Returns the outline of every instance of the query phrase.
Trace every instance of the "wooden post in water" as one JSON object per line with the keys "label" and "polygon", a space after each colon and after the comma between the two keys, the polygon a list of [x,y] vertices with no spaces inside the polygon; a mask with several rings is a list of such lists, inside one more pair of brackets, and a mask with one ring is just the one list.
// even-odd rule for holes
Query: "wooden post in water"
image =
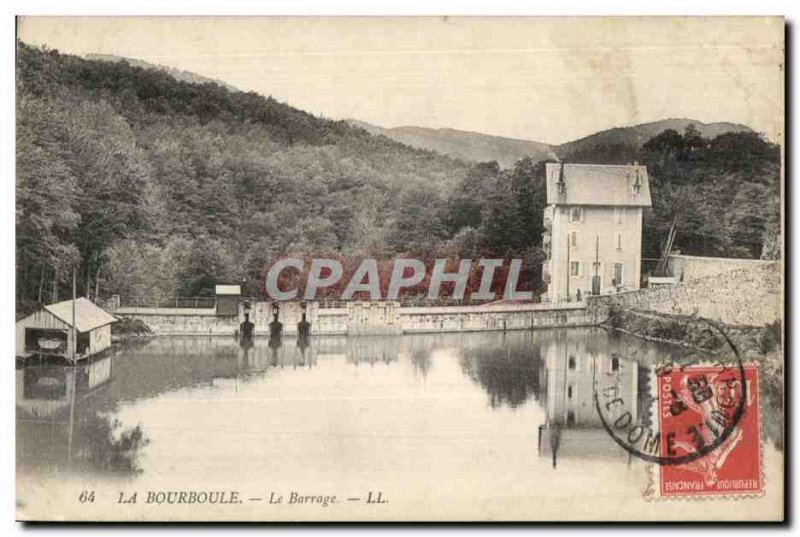
{"label": "wooden post in water", "polygon": [[[70,401],[69,426],[68,435],[68,454],[67,460],[70,465],[72,461],[73,446],[74,426],[74,416],[76,392],[76,382],[75,369],[70,369],[66,377],[67,389],[69,389],[69,380],[72,379],[72,383]],[[70,377],[69,373],[73,375]]]}

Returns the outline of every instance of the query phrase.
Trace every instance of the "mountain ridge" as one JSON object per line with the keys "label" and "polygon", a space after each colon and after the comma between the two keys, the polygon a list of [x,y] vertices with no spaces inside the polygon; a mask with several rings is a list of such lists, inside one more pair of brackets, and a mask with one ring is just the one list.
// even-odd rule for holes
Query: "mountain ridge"
{"label": "mountain ridge", "polygon": [[381,135],[413,147],[422,148],[469,161],[486,161],[495,160],[503,167],[510,167],[523,156],[531,156],[535,161],[556,157],[551,145],[541,142],[512,138],[450,128],[431,128],[411,126],[388,128],[382,127],[357,120],[348,120],[349,124],[362,128],[375,135]]}
{"label": "mountain ridge", "polygon": [[[754,132],[746,125],[730,122],[706,122],[689,118],[667,118],[661,120],[626,126],[612,127],[560,144],[551,144],[534,140],[495,135],[446,127],[435,128],[406,125],[395,127],[385,127],[354,119],[345,120],[349,125],[360,128],[373,135],[380,135],[414,148],[430,151],[468,162],[497,161],[502,168],[511,168],[520,159],[528,157],[535,161],[577,158],[582,160],[598,146],[615,146],[624,150],[637,150],[649,139],[668,129],[683,132],[690,124],[695,126],[701,136],[711,138],[726,132]],[[212,83],[233,92],[242,91],[227,82],[179,69],[137,59],[107,54],[86,54],[85,59],[113,63],[126,62],[132,66],[164,72],[179,81],[200,84]]]}
{"label": "mountain ridge", "polygon": [[521,158],[530,157],[535,161],[547,159],[562,159],[569,160],[571,156],[598,146],[618,145],[638,149],[648,140],[667,129],[672,129],[682,132],[692,124],[703,137],[710,138],[728,132],[754,132],[749,126],[730,122],[705,122],[689,118],[667,118],[662,120],[606,129],[562,144],[551,144],[530,140],[500,136],[448,128],[433,128],[413,126],[383,127],[358,120],[346,120],[351,125],[361,128],[374,135],[381,135],[413,147],[434,151],[471,162],[496,161],[501,167],[508,168]]}
{"label": "mountain ridge", "polygon": [[716,122],[706,123],[695,119],[685,118],[667,118],[662,120],[621,127],[614,127],[571,141],[560,144],[557,151],[560,157],[568,159],[570,155],[595,146],[616,144],[640,148],[648,140],[666,130],[672,129],[682,134],[689,125],[693,125],[704,138],[712,138],[727,132],[754,132],[751,128],[745,125],[728,122]]}

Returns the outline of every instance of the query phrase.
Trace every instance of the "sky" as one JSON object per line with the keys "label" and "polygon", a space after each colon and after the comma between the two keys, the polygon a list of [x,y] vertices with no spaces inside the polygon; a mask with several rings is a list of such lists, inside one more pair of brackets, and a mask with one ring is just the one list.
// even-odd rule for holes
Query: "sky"
{"label": "sky", "polygon": [[778,18],[719,17],[691,18],[512,18],[490,17],[320,18],[66,17],[25,17],[18,20],[18,36],[22,41],[80,55],[99,53],[135,58],[219,79],[245,91],[254,91],[318,115],[336,119],[356,119],[387,127],[407,125],[457,129],[558,144],[606,129],[680,116],[705,122],[724,121],[745,124],[780,144],[783,139],[783,20]]}

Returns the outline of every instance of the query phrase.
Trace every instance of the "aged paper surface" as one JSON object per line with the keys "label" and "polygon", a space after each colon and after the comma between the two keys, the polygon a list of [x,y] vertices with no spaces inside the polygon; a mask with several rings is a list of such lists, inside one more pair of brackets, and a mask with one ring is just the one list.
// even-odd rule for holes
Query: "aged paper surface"
{"label": "aged paper surface", "polygon": [[20,17],[17,22],[17,212],[16,433],[17,517],[25,521],[778,521],[784,518],[783,236],[784,22],[780,17],[474,18],[452,17],[354,18]]}

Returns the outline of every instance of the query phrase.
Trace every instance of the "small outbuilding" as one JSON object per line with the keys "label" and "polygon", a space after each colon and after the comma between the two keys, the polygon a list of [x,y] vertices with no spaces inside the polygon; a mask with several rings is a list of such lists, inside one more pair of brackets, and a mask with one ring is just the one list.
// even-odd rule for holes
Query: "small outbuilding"
{"label": "small outbuilding", "polygon": [[[16,357],[25,358],[36,355],[62,357],[69,360],[72,346],[73,308],[73,301],[69,300],[45,306],[38,310],[16,321]],[[76,336],[75,360],[81,360],[105,351],[111,347],[111,326],[117,319],[85,298],[77,298],[74,305],[74,320]]]}
{"label": "small outbuilding", "polygon": [[241,287],[238,285],[216,285],[215,291],[216,299],[216,314],[219,316],[234,316],[238,314],[238,305],[241,295]]}

